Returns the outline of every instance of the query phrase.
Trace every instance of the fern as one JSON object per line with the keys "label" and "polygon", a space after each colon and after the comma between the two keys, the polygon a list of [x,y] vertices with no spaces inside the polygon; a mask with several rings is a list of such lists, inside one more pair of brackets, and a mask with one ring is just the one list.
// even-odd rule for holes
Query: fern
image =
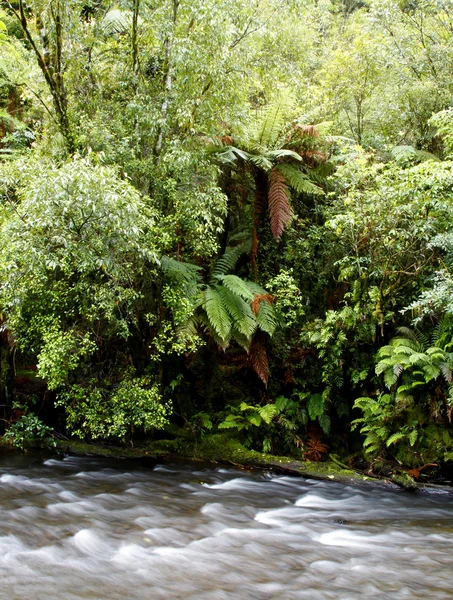
{"label": "fern", "polygon": [[131,26],[132,22],[132,12],[115,8],[106,13],[103,18],[100,25],[103,33],[106,35],[122,34],[127,33]]}
{"label": "fern", "polygon": [[247,239],[247,241],[226,251],[221,258],[217,260],[213,270],[213,278],[220,275],[225,275],[230,272],[234,269],[240,257],[244,254],[250,252],[251,246],[251,241]]}
{"label": "fern", "polygon": [[267,333],[271,336],[273,335],[277,327],[277,320],[275,311],[272,305],[266,302],[262,302],[260,305],[260,309],[256,316],[256,320],[258,325],[261,330]]}
{"label": "fern", "polygon": [[283,163],[277,166],[277,168],[286,181],[296,192],[311,195],[323,195],[324,191],[319,186],[315,184],[295,165]]}
{"label": "fern", "polygon": [[261,407],[258,410],[259,414],[262,419],[266,424],[270,424],[274,416],[276,415],[277,411],[275,404],[268,404]]}
{"label": "fern", "polygon": [[249,300],[253,300],[253,295],[250,290],[248,286],[246,281],[235,275],[222,275],[217,277],[223,284],[226,287],[234,293],[243,298]]}
{"label": "fern", "polygon": [[218,286],[217,289],[219,295],[226,310],[231,318],[233,327],[247,338],[251,337],[256,329],[257,323],[250,306],[239,296],[226,287]]}
{"label": "fern", "polygon": [[205,300],[204,305],[209,322],[212,329],[223,343],[228,343],[231,333],[232,322],[228,313],[217,290],[208,287],[205,293]]}
{"label": "fern", "polygon": [[398,432],[393,434],[386,440],[386,443],[387,447],[407,437],[405,432]]}
{"label": "fern", "polygon": [[263,117],[261,123],[257,124],[256,132],[257,134],[255,138],[261,146],[268,147],[274,147],[277,143],[287,116],[288,112],[293,104],[292,100],[288,94],[284,94],[276,101],[266,107],[263,111]]}
{"label": "fern", "polygon": [[249,353],[248,360],[248,364],[250,368],[254,371],[263,382],[266,387],[267,387],[270,372],[267,354],[265,348],[262,344],[255,342],[251,347]]}
{"label": "fern", "polygon": [[270,176],[269,191],[268,199],[271,230],[275,240],[279,240],[283,232],[291,217],[291,209],[289,201],[289,192],[284,177],[277,169],[273,169]]}
{"label": "fern", "polygon": [[201,280],[200,271],[200,267],[192,264],[178,261],[166,256],[162,256],[160,262],[162,270],[167,277],[179,281],[183,281],[189,283],[199,283]]}

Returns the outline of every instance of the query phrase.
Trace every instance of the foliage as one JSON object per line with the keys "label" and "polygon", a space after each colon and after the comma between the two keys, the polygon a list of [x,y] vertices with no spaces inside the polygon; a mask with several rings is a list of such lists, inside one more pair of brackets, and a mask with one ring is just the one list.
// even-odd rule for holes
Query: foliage
{"label": "foliage", "polygon": [[68,427],[81,437],[102,438],[118,438],[123,441],[132,440],[134,433],[138,430],[148,432],[154,429],[161,429],[168,421],[169,405],[162,403],[162,399],[157,385],[150,382],[148,378],[136,378],[129,375],[124,378],[116,388],[106,385],[102,386],[95,380],[90,381],[88,385],[84,387],[75,383],[64,392],[59,394],[59,403],[65,405],[66,409]]}
{"label": "foliage", "polygon": [[404,463],[419,466],[434,458],[445,456],[451,451],[452,438],[448,430],[453,410],[453,400],[451,384],[452,378],[453,355],[450,351],[452,343],[450,322],[444,322],[437,330],[433,346],[426,347],[419,333],[406,329],[400,329],[400,336],[392,339],[389,345],[381,347],[377,355],[376,374],[382,374],[388,393],[381,393],[377,399],[369,398],[358,398],[353,405],[363,411],[363,417],[355,420],[353,426],[363,424],[360,431],[366,435],[364,445],[366,453],[374,455],[390,447]]}
{"label": "foliage", "polygon": [[[24,452],[27,445],[32,445],[42,447],[55,447],[56,443],[53,437],[53,429],[43,423],[39,417],[35,414],[27,411],[19,417],[17,421],[10,423],[3,436],[6,441],[10,441],[14,446],[20,449]],[[24,407],[16,404],[16,408],[21,409]]]}
{"label": "foliage", "polygon": [[[352,405],[363,410],[361,425],[368,456],[386,455],[411,465],[449,460],[451,431],[450,371],[453,255],[452,152],[452,10],[449,2],[383,0],[353,1],[257,1],[181,0],[114,4],[21,0],[0,5],[0,342],[8,364],[36,368],[36,388],[47,386],[42,418],[86,437],[128,439],[150,433],[170,419],[199,437],[219,425],[260,450],[299,453],[303,446],[309,460],[322,458],[326,448],[358,451],[361,437],[349,434]],[[55,398],[66,410],[66,427],[55,405]],[[27,386],[18,381],[14,393],[27,396]]]}

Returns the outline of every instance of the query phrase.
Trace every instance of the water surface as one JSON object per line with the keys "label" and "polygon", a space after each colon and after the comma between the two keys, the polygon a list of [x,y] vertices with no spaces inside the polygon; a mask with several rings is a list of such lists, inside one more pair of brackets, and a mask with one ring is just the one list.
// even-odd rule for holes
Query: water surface
{"label": "water surface", "polygon": [[345,485],[227,469],[197,469],[191,466],[169,465],[148,469],[133,466],[132,462],[73,457],[46,460],[6,456],[0,458],[0,600],[107,600],[164,599],[219,600],[223,599],[334,600],[406,598],[452,599],[453,595],[453,497],[442,493],[412,495],[404,491],[354,487]]}

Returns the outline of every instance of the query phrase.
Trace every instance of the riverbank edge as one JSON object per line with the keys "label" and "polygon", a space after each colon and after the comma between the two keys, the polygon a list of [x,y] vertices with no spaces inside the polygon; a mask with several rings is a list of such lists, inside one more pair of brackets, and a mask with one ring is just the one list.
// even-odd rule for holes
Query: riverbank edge
{"label": "riverbank edge", "polygon": [[[233,466],[240,469],[268,471],[284,475],[324,481],[331,481],[344,484],[392,489],[402,488],[408,491],[431,491],[435,489],[453,495],[453,488],[449,487],[417,482],[406,473],[399,473],[391,478],[382,478],[371,476],[360,471],[349,468],[334,455],[329,455],[330,460],[317,462],[301,461],[285,456],[276,456],[247,449],[236,439],[224,434],[211,434],[200,440],[184,438],[168,439],[142,442],[134,447],[129,447],[101,442],[85,442],[78,439],[56,440],[56,447],[47,451],[76,456],[96,456],[106,458],[129,460],[151,466],[158,464],[174,462],[183,462],[201,464]],[[0,447],[14,451],[11,445],[0,436]],[[30,445],[29,450],[37,448]]]}
{"label": "riverbank edge", "polygon": [[[416,482],[407,474],[396,474],[392,479],[373,477],[362,472],[348,468],[334,455],[330,455],[330,460],[315,462],[301,461],[285,456],[276,456],[246,449],[239,441],[224,434],[214,434],[197,441],[179,438],[172,440],[161,440],[145,443],[132,448],[102,444],[90,444],[77,440],[57,442],[58,451],[73,455],[89,455],[136,460],[150,463],[186,462],[233,466],[237,468],[255,470],[265,470],[284,475],[324,481],[333,481],[344,484],[366,486],[376,486],[388,488],[402,488],[408,491],[425,490],[432,486]],[[453,494],[453,489],[444,488],[446,492]]]}

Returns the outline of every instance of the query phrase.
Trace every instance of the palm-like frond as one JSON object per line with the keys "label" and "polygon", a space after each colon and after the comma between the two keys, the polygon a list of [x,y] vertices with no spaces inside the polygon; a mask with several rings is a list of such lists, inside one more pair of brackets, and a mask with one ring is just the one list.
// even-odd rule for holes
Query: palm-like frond
{"label": "palm-like frond", "polygon": [[279,240],[283,232],[291,217],[291,209],[289,201],[289,191],[284,177],[277,169],[273,169],[270,175],[268,200],[270,220],[271,230],[275,239]]}
{"label": "palm-like frond", "polygon": [[248,362],[249,367],[254,371],[263,382],[266,387],[267,387],[270,372],[268,359],[265,347],[259,343],[253,343],[251,346],[249,351]]}
{"label": "palm-like frond", "polygon": [[274,308],[272,305],[267,302],[261,302],[259,311],[256,315],[256,320],[260,329],[265,332],[272,336],[277,328],[277,320]]}
{"label": "palm-like frond", "polygon": [[250,339],[257,327],[257,322],[249,305],[239,296],[226,287],[224,286],[218,286],[217,290],[222,300],[224,307],[230,316],[231,318],[233,328],[247,338]]}
{"label": "palm-like frond", "polygon": [[312,195],[324,195],[324,190],[310,180],[307,175],[300,170],[297,166],[285,163],[281,163],[276,168],[281,174],[290,186],[299,193],[302,193]]}
{"label": "palm-like frond", "polygon": [[122,34],[127,32],[131,26],[132,22],[132,12],[115,8],[108,11],[104,16],[100,24],[102,32],[106,35]]}
{"label": "palm-like frond", "polygon": [[227,249],[221,258],[217,260],[213,270],[213,277],[221,275],[225,275],[233,270],[242,254],[250,252],[251,246],[251,240],[247,240],[247,241],[239,245],[229,249]]}
{"label": "palm-like frond", "polygon": [[253,300],[253,294],[250,290],[246,282],[240,278],[234,275],[220,275],[216,278],[222,281],[223,285],[227,288],[232,292],[240,297],[250,301]]}
{"label": "palm-like frond", "polygon": [[292,100],[288,94],[283,94],[278,100],[270,104],[265,108],[263,110],[261,121],[257,123],[255,139],[263,146],[269,148],[274,148],[276,145],[280,136],[289,110],[292,105]]}
{"label": "palm-like frond", "polygon": [[161,269],[168,278],[189,283],[198,283],[201,281],[200,272],[200,267],[192,264],[178,261],[163,255],[160,261]]}
{"label": "palm-like frond", "polygon": [[222,298],[216,289],[208,287],[204,293],[204,305],[211,329],[214,331],[223,343],[227,343],[231,335],[232,322],[228,312],[225,307]]}

